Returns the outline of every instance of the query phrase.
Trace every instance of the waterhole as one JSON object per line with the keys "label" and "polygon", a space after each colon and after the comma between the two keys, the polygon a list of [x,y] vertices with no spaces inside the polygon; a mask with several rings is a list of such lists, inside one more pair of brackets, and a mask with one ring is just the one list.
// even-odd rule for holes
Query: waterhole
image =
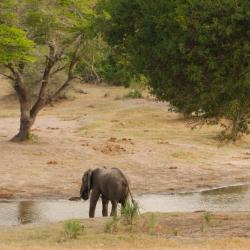
{"label": "waterhole", "polygon": [[[194,193],[175,194],[169,195],[148,194],[135,197],[135,198],[139,204],[141,213],[146,212],[191,212],[203,210],[208,211],[250,211],[250,185],[243,185],[239,186],[232,186]],[[40,223],[55,222],[63,220],[78,218],[88,218],[89,201],[50,200],[0,200],[0,226],[9,226],[33,223]],[[101,216],[101,202],[99,201],[97,205],[96,214],[97,217]]]}

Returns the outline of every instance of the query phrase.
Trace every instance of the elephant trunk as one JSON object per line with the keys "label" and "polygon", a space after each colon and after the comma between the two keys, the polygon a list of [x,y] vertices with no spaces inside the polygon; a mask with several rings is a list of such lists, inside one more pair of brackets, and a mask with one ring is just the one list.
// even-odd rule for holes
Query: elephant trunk
{"label": "elephant trunk", "polygon": [[83,200],[88,200],[89,199],[89,195],[90,191],[87,187],[86,189],[82,184],[80,191],[80,198],[85,199]]}

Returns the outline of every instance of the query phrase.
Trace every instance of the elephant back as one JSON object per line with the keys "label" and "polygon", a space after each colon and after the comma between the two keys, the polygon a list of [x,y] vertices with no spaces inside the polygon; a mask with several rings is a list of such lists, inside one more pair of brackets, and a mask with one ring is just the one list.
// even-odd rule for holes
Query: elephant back
{"label": "elephant back", "polygon": [[128,193],[128,184],[127,180],[125,176],[120,169],[116,168],[112,168],[110,169],[103,169],[100,180],[100,190],[103,196],[110,200],[114,200],[118,202],[122,202],[122,201],[127,199]]}

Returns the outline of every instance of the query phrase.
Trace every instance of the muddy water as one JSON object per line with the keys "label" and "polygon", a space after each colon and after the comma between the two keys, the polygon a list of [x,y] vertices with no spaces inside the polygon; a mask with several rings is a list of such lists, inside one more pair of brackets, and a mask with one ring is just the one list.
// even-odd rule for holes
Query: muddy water
{"label": "muddy water", "polygon": [[[141,206],[140,212],[189,212],[202,210],[211,211],[250,211],[250,185],[243,185],[241,186],[233,186],[195,193],[191,193],[167,195],[148,194],[135,197]],[[0,200],[0,226],[25,224],[32,223],[40,223],[53,222],[75,218],[88,218],[88,213],[89,201],[86,202],[82,201],[54,200],[25,200],[21,201],[14,200],[12,201]],[[100,201],[97,205],[96,216],[101,216],[101,204]]]}

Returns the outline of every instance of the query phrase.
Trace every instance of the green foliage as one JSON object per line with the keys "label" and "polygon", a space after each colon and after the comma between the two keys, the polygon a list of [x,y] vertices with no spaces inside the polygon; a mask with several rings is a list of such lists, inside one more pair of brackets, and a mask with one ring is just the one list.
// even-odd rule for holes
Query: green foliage
{"label": "green foliage", "polygon": [[205,221],[201,223],[200,228],[201,232],[205,232],[209,225],[210,227],[211,223],[213,217],[211,212],[205,212],[204,215],[204,219]]}
{"label": "green foliage", "polygon": [[125,53],[136,70],[146,76],[152,91],[160,100],[170,102],[173,111],[181,112],[187,115],[194,115],[206,122],[213,120],[217,124],[223,117],[233,122],[234,126],[230,126],[232,138],[236,139],[239,135],[248,131],[250,107],[250,34],[249,30],[250,24],[250,2],[243,0],[221,0],[217,1],[207,0],[177,0],[169,1],[161,0],[155,1],[131,0],[100,0],[98,6],[100,14],[100,18],[104,24],[104,36],[110,45],[120,49],[121,55]]}
{"label": "green foliage", "polygon": [[101,36],[97,35],[97,36],[85,42],[84,48],[86,52],[81,59],[81,63],[77,66],[77,73],[82,77],[83,81],[88,82],[104,82],[110,85],[119,86],[123,86],[128,87],[136,75],[131,68],[129,63],[126,58],[122,57],[104,41]]}
{"label": "green foliage", "polygon": [[6,26],[5,24],[0,24],[0,64],[5,64],[12,63],[13,61],[17,62],[24,61],[32,61],[31,52],[34,45],[32,41],[28,39],[27,38],[25,32],[17,28],[13,27]]}
{"label": "green foliage", "polygon": [[178,229],[174,228],[173,231],[174,236],[178,236],[178,232],[179,234]]}
{"label": "green foliage", "polygon": [[[21,61],[29,62],[31,48],[33,48],[32,54],[34,58],[40,65],[34,63],[34,68],[38,71],[43,72],[44,62],[44,58],[48,52],[48,44],[53,43],[56,45],[56,52],[64,48],[65,57],[60,62],[62,65],[71,59],[75,46],[78,37],[82,35],[86,42],[91,36],[92,18],[94,14],[92,6],[94,2],[93,0],[73,0],[69,1],[29,0],[20,1],[12,0],[4,0],[0,5],[0,34],[0,49],[1,59],[0,63],[5,64],[10,62],[18,64]],[[25,76],[34,75],[31,71],[32,63],[25,66]],[[81,55],[85,53],[83,43],[78,54]],[[12,21],[7,19],[5,21],[5,16],[13,16]]]}
{"label": "green foliage", "polygon": [[10,24],[14,25],[17,20],[17,15],[13,10],[13,8],[16,8],[18,3],[18,0],[1,0],[0,3],[0,24]]}
{"label": "green foliage", "polygon": [[120,219],[117,215],[112,216],[112,220],[107,222],[106,226],[105,224],[104,232],[109,233],[114,233],[118,232],[118,229],[127,229],[127,226],[129,226],[129,230],[132,230],[134,223],[135,220],[139,214],[139,207],[137,203],[131,203],[127,202],[125,206],[126,207],[121,207],[121,215]]}
{"label": "green foliage", "polygon": [[28,0],[25,5],[27,10],[24,16],[25,23],[29,28],[30,35],[37,43],[42,44],[52,39],[62,39],[65,40],[72,38],[68,35],[73,34],[76,36],[83,33],[87,34],[86,33],[90,26],[93,13],[91,5],[94,1],[86,0],[84,1],[78,0],[50,1],[46,0]]}
{"label": "green foliage", "polygon": [[121,215],[124,220],[127,224],[132,226],[134,222],[134,221],[139,214],[139,206],[136,202],[134,203],[127,202],[125,206],[121,208]]}
{"label": "green foliage", "polygon": [[52,38],[56,28],[57,28],[57,21],[56,15],[54,15],[53,11],[41,9],[41,8],[36,9],[31,8],[27,13],[26,20],[28,26],[29,24],[30,28],[30,36],[32,36],[35,42],[39,44],[43,44],[45,43]]}
{"label": "green foliage", "polygon": [[[106,12],[102,5],[96,3],[95,10],[95,14],[92,25],[95,34],[98,34],[99,40],[99,45],[102,46],[97,46],[95,52],[99,54],[96,58],[95,68],[96,72],[100,78],[100,80],[110,85],[122,86],[129,87],[131,83],[135,78],[139,78],[138,73],[130,62],[129,55],[119,47],[113,46],[109,46],[111,45],[106,43],[107,39],[103,39],[104,33],[102,32],[107,30],[107,24],[103,21],[103,17],[106,21],[111,17],[108,12]],[[89,68],[85,66],[85,70],[89,70]],[[104,1],[105,3],[104,5],[108,2]],[[109,36],[105,36],[106,38]]]}
{"label": "green foliage", "polygon": [[[74,47],[79,36],[83,37],[79,54],[79,61],[76,66],[74,73],[80,75],[85,81],[103,81],[112,85],[121,85],[128,86],[135,75],[130,66],[128,59],[120,56],[115,49],[110,47],[102,38],[98,33],[98,18],[93,18],[97,16],[94,11],[95,0],[58,0],[54,1],[44,0],[26,0],[22,1],[12,0],[5,0],[0,2],[0,25],[6,25],[1,36],[2,40],[1,57],[7,57],[1,63],[5,63],[11,59],[12,63],[17,64],[21,61],[28,61],[30,58],[28,53],[28,41],[34,43],[32,52],[36,63],[26,64],[24,73],[27,81],[27,88],[35,88],[34,83],[37,85],[37,78],[41,78],[41,73],[44,69],[44,58],[48,52],[48,44],[52,43],[56,45],[57,52],[64,48],[65,54],[60,62],[59,67],[64,65],[72,58]],[[14,49],[20,53],[13,53]],[[10,29],[7,34],[6,28]]]}
{"label": "green foliage", "polygon": [[201,223],[201,224],[200,228],[201,232],[205,232],[205,227],[204,223]]}
{"label": "green foliage", "polygon": [[148,85],[148,80],[145,76],[141,74],[137,74],[131,81],[130,84],[130,88],[140,90],[138,91],[142,91],[146,89]]}
{"label": "green foliage", "polygon": [[[50,75],[49,83],[44,94],[53,93],[60,86],[65,79],[63,73],[67,74],[73,56],[79,43],[80,43],[76,59],[76,64],[72,69],[71,77],[77,74],[77,66],[84,60],[89,61],[90,47],[85,45],[90,43],[94,40],[93,33],[92,20],[94,15],[93,8],[94,0],[51,1],[47,0],[26,0],[22,1],[12,0],[5,0],[0,2],[0,66],[5,66],[9,63],[21,73],[25,88],[34,96],[38,94],[41,83],[47,64],[46,58],[49,59],[50,45],[54,46],[54,53],[61,57],[53,66],[52,71],[58,71],[58,73]],[[8,68],[3,70],[3,74],[11,70]],[[11,15],[11,19],[4,18]],[[13,75],[10,71],[8,75]],[[22,70],[19,65],[22,65]]]}
{"label": "green foliage", "polygon": [[79,235],[81,231],[82,229],[83,231],[83,228],[80,223],[81,222],[77,221],[72,220],[70,221],[65,222],[64,226],[65,236],[66,238],[71,239],[76,239]]}
{"label": "green foliage", "polygon": [[212,215],[210,212],[205,212],[204,214],[204,218],[207,225],[209,225],[211,223]]}
{"label": "green foliage", "polygon": [[104,232],[107,233],[112,233],[110,234],[117,232],[118,230],[118,228],[119,220],[117,216],[112,216],[112,220],[106,223],[108,224],[105,225]]}
{"label": "green foliage", "polygon": [[156,230],[157,225],[158,225],[157,221],[156,216],[153,212],[150,216],[148,223],[149,232],[150,234],[154,234]]}
{"label": "green foliage", "polygon": [[126,60],[122,60],[119,56],[115,54],[110,51],[110,54],[100,62],[98,69],[99,74],[103,77],[103,80],[107,83],[111,85],[128,87],[130,83],[134,76],[134,74],[130,68],[128,63]]}
{"label": "green foliage", "polygon": [[36,135],[32,133],[29,133],[28,136],[28,140],[31,142],[35,143],[39,141],[39,137]]}
{"label": "green foliage", "polygon": [[[26,123],[24,131],[30,129],[39,112],[47,105],[57,99],[61,92],[66,90],[77,74],[77,67],[86,53],[86,44],[93,39],[93,31],[92,20],[94,15],[93,11],[95,0],[70,0],[66,1],[56,0],[25,0],[21,1],[13,0],[2,0],[0,4],[0,73],[13,82],[13,86],[17,94],[21,107],[21,116],[20,123]],[[19,132],[13,139],[13,141],[24,141],[29,139],[27,135],[28,131]],[[19,129],[24,128],[23,124],[21,124]],[[13,19],[7,18],[9,14]]]}
{"label": "green foliage", "polygon": [[138,90],[137,89],[133,89],[129,91],[129,93],[124,96],[125,98],[130,99],[139,99],[143,98],[143,97],[142,93]]}

